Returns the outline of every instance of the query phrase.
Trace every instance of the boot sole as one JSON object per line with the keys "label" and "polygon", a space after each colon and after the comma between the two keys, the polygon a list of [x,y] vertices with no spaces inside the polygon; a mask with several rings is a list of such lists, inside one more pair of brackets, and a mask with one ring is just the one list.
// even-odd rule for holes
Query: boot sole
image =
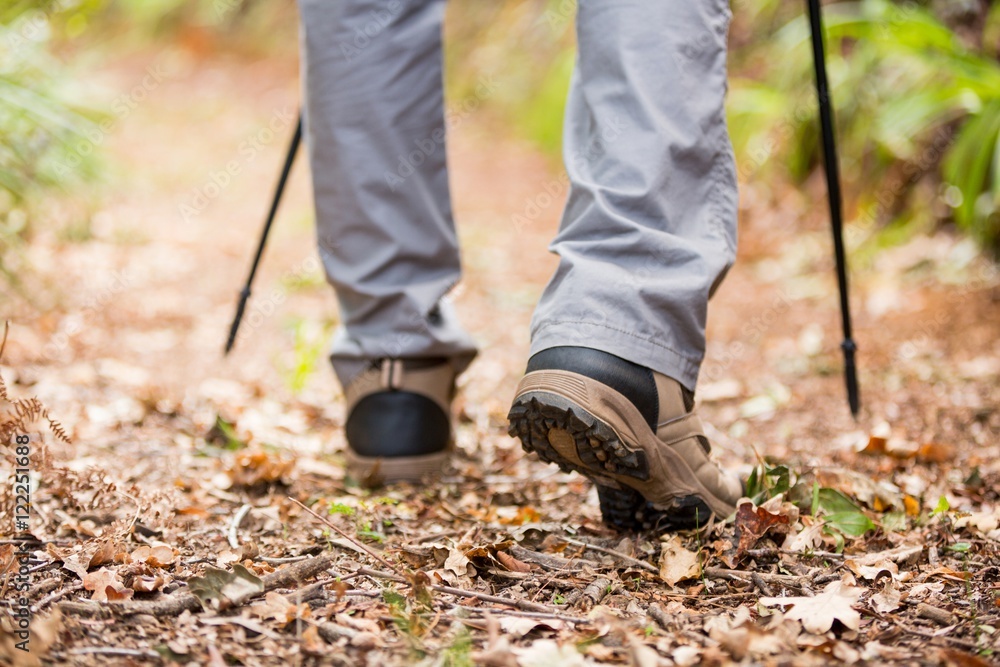
{"label": "boot sole", "polygon": [[[714,497],[697,479],[686,462],[660,442],[628,399],[604,385],[584,376],[573,373],[554,371],[540,371],[524,376],[508,416],[510,436],[519,438],[525,451],[536,453],[542,461],[556,464],[565,472],[575,471],[589,477],[596,485],[605,522],[619,530],[674,530],[704,525],[712,514],[727,515],[734,510],[725,500]],[[582,405],[595,406],[607,417],[599,418]],[[633,424],[641,424],[646,433],[636,431]]]}

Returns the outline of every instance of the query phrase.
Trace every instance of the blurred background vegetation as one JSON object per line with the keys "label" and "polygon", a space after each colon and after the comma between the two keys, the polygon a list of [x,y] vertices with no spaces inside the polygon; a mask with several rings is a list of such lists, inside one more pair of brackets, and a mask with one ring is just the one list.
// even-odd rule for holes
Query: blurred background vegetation
{"label": "blurred background vegetation", "polygon": [[[829,64],[837,115],[852,247],[861,252],[949,225],[974,238],[990,253],[1000,257],[1000,7],[983,0],[860,0],[826,5]],[[293,58],[297,50],[296,9],[292,0],[7,0],[0,9],[0,271],[12,278],[22,257],[17,251],[43,223],[45,207],[102,174],[100,147],[88,139],[105,117],[85,106],[87,95],[76,74],[97,58],[122,56],[170,42],[198,54]],[[531,142],[556,162],[560,150],[561,118],[574,56],[573,0],[451,0],[447,24],[447,86],[451,101],[473,98],[484,77],[502,77],[499,89],[477,108],[512,138]],[[768,0],[735,0],[731,37],[729,117],[742,180],[776,202],[781,191],[808,182],[820,165],[811,61],[803,3]]]}

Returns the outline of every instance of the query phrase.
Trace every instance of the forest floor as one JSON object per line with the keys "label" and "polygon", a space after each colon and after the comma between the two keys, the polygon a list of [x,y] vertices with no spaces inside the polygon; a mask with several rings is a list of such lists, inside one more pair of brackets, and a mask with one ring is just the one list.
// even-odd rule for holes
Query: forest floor
{"label": "forest floor", "polygon": [[[0,367],[12,414],[12,401],[37,396],[70,437],[63,443],[39,420],[26,429],[31,451],[29,572],[30,654],[19,651],[9,614],[1,624],[0,664],[152,664],[586,665],[591,664],[990,664],[1000,646],[1000,274],[968,242],[943,231],[882,249],[867,230],[856,231],[853,294],[864,406],[859,422],[850,417],[844,397],[837,302],[821,181],[777,193],[749,175],[742,186],[740,259],[710,306],[709,349],[697,397],[721,462],[745,473],[766,460],[766,505],[744,505],[736,518],[677,535],[617,534],[603,526],[590,482],[542,464],[506,434],[505,414],[528,355],[528,321],[555,261],[546,249],[560,214],[559,166],[477,114],[458,115],[450,130],[451,178],[466,270],[453,302],[483,351],[460,383],[456,458],[441,483],[366,491],[343,479],[343,400],[323,355],[337,312],[315,253],[307,162],[297,164],[236,349],[225,359],[221,349],[293,124],[298,98],[295,62],[242,59],[178,49],[98,66],[81,85],[101,91],[114,124],[99,142],[111,175],[88,196],[97,209],[89,221],[38,231],[23,252],[24,278],[1,302],[11,327]],[[0,498],[0,599],[10,613],[16,612],[15,484],[5,482]],[[13,481],[14,447],[3,458],[4,479]]]}

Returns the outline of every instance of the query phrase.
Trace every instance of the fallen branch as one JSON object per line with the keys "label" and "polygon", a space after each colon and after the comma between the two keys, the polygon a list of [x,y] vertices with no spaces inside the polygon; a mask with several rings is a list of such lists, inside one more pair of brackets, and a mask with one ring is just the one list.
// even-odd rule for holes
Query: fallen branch
{"label": "fallen branch", "polygon": [[[186,611],[197,611],[202,607],[196,596],[186,591],[176,593],[156,601],[133,601],[109,603],[87,602],[64,602],[58,606],[65,613],[86,617],[99,616],[107,613],[122,616],[140,614],[147,614],[155,616],[167,616],[178,615]],[[265,592],[278,588],[287,588],[313,577],[329,568],[335,559],[335,555],[327,552],[309,560],[293,564],[261,577]],[[241,606],[258,594],[254,593],[231,601],[230,608]]]}
{"label": "fallen branch", "polygon": [[655,574],[659,575],[659,568],[649,563],[621,553],[612,549],[565,537],[558,538],[568,543],[588,549],[592,551],[612,556],[623,562],[640,568]]}

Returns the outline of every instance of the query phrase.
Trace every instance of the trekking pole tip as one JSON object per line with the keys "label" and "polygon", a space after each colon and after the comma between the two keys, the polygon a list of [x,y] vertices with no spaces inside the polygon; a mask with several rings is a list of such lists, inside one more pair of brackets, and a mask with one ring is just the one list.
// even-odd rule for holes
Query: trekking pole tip
{"label": "trekking pole tip", "polygon": [[236,338],[250,294],[249,285],[241,290],[237,308],[230,329],[225,347],[223,356],[227,356],[234,346]]}
{"label": "trekking pole tip", "polygon": [[860,395],[855,358],[857,347],[855,343],[852,339],[845,339],[841,346],[844,353],[845,367],[844,365],[846,387],[849,407],[853,417],[857,422],[860,410]]}

